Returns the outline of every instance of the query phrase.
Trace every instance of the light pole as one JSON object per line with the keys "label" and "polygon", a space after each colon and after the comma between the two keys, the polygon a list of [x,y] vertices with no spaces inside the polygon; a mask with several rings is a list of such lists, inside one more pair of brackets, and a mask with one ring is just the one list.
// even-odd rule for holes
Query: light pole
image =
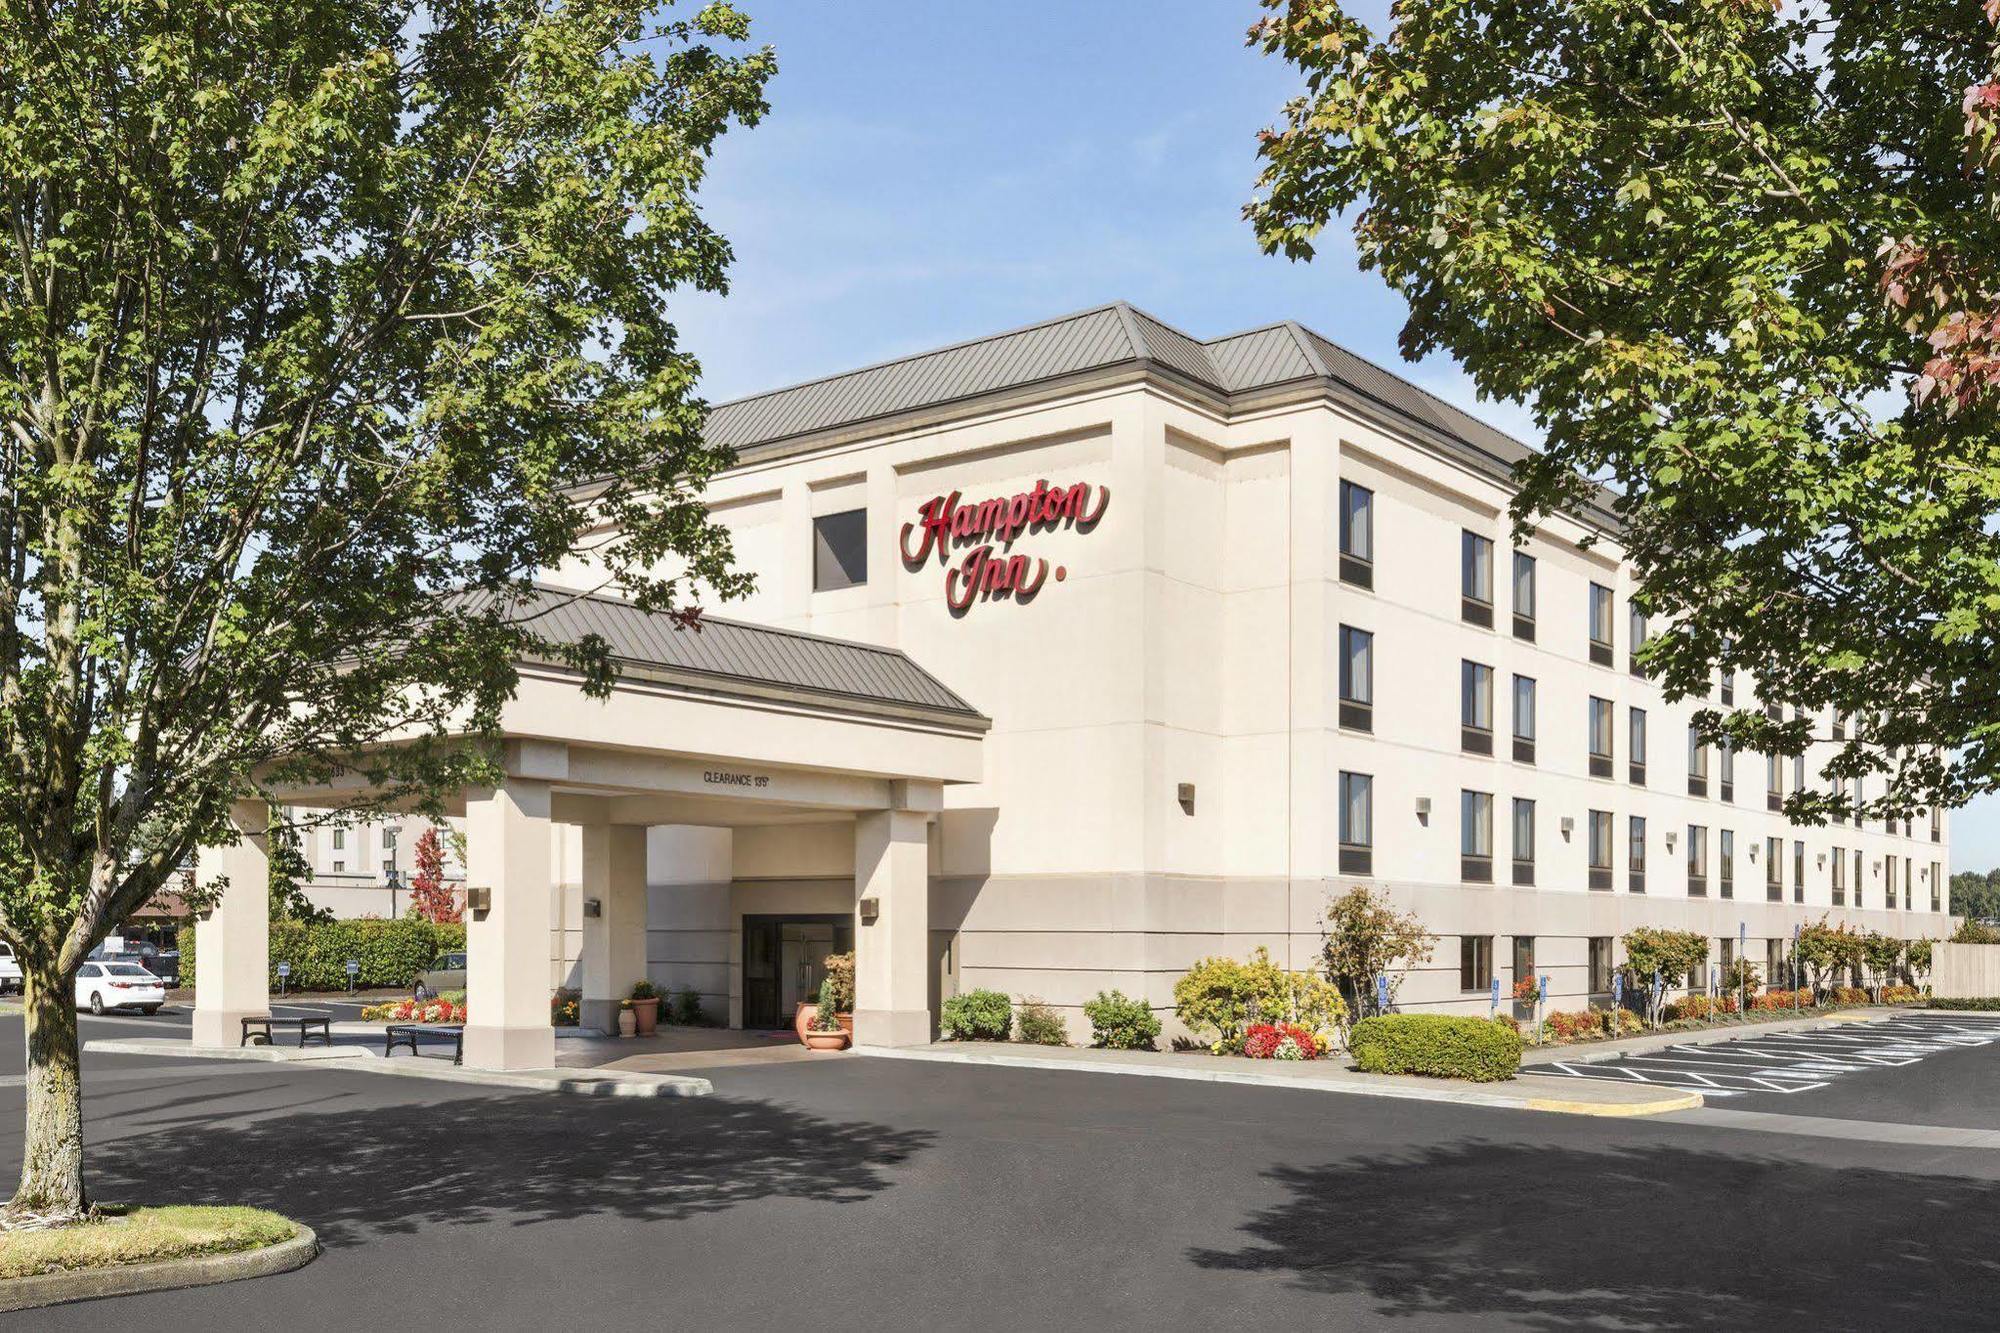
{"label": "light pole", "polygon": [[391,920],[398,919],[399,915],[396,904],[396,895],[400,885],[400,873],[393,865],[385,871],[385,883],[391,894]]}

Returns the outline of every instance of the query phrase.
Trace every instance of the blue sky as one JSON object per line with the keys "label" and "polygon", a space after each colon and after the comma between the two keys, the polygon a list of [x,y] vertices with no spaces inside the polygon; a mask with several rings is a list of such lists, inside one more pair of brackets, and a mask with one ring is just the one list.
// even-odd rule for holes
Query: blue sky
{"label": "blue sky", "polygon": [[[707,213],[736,249],[729,296],[681,298],[674,312],[688,345],[704,363],[703,393],[715,402],[1123,298],[1201,338],[1292,317],[1526,439],[1537,438],[1526,413],[1513,404],[1478,403],[1464,374],[1445,357],[1408,366],[1395,349],[1404,306],[1375,276],[1359,272],[1345,234],[1330,231],[1311,265],[1262,256],[1238,210],[1253,190],[1255,137],[1296,87],[1288,69],[1243,45],[1258,6],[1238,0],[1018,0],[1003,6],[886,4],[875,0],[744,0],[757,42],[775,45],[781,70],[768,91],[773,112],[761,126],[723,139],[703,195]],[[1986,799],[1957,814],[1953,831],[1953,869],[2000,866],[2000,801]],[[1357,6],[1379,31],[1386,0]]]}

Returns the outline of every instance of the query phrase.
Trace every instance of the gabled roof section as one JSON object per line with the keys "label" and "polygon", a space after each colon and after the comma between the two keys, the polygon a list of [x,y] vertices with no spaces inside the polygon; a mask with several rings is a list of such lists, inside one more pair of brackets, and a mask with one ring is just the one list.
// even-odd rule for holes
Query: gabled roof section
{"label": "gabled roof section", "polygon": [[697,629],[676,629],[669,620],[617,599],[538,585],[534,600],[514,610],[514,619],[531,619],[531,630],[552,641],[574,643],[593,633],[603,639],[622,672],[718,693],[759,698],[777,697],[844,710],[912,716],[970,730],[986,730],[986,717],[900,650],[703,615]]}
{"label": "gabled roof section", "polygon": [[[1192,387],[1231,408],[1240,398],[1286,387],[1320,386],[1327,394],[1369,415],[1413,431],[1428,443],[1502,480],[1531,447],[1311,330],[1290,321],[1202,342],[1122,301],[1032,325],[714,406],[707,421],[708,440],[746,454],[827,432],[888,423],[899,415],[974,403],[990,395],[1049,386],[1094,372],[1145,370]],[[1596,519],[1611,518],[1607,504]]]}

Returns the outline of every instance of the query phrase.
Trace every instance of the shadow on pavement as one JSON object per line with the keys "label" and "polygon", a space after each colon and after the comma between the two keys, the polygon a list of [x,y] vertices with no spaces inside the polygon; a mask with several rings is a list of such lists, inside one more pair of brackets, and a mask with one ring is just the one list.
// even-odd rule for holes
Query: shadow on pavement
{"label": "shadow on pavement", "polygon": [[1288,1196],[1241,1225],[1252,1242],[1236,1250],[1190,1249],[1190,1262],[1209,1270],[1285,1275],[1304,1292],[1370,1296],[1383,1316],[1473,1315],[1550,1329],[1611,1326],[1680,1329],[1790,1326],[1813,1312],[1847,1328],[1991,1325],[1991,1295],[2000,1267],[1989,1224],[2000,1190],[1992,1181],[1729,1156],[1652,1145],[1634,1152],[1479,1143],[1312,1167],[1279,1166],[1264,1174]]}
{"label": "shadow on pavement", "polygon": [[373,1111],[292,1111],[245,1122],[216,1123],[210,1116],[188,1117],[92,1149],[92,1190],[101,1198],[142,1196],[162,1202],[228,1201],[276,1209],[312,1225],[324,1245],[342,1246],[427,1225],[484,1222],[523,1225],[608,1213],[641,1220],[679,1219],[777,1195],[836,1202],[856,1201],[888,1187],[887,1171],[928,1146],[932,1134],[865,1123],[844,1123],[769,1104],[711,1097],[677,1102],[663,1115],[657,1101],[589,1101],[538,1095],[469,1099]]}

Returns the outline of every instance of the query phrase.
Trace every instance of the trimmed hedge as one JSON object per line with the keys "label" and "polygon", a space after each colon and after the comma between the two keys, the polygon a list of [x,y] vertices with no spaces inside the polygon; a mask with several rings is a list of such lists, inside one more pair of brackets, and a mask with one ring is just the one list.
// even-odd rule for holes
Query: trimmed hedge
{"label": "trimmed hedge", "polygon": [[1394,1014],[1363,1019],[1354,1026],[1348,1044],[1359,1068],[1370,1073],[1411,1074],[1481,1081],[1498,1081],[1512,1078],[1520,1067],[1523,1044],[1511,1021],[1504,1024],[1473,1017],[1425,1014]]}
{"label": "trimmed hedge", "polygon": [[[362,989],[404,989],[442,953],[465,949],[465,926],[461,923],[436,923],[421,918],[345,919],[309,925],[294,921],[272,922],[269,933],[269,985],[277,990],[277,964],[290,962],[287,990],[345,991],[349,984],[344,964],[352,957],[361,963],[356,985]],[[181,985],[195,985],[196,924],[182,926],[178,933]]]}
{"label": "trimmed hedge", "polygon": [[976,989],[946,999],[940,1007],[940,1030],[944,1040],[981,1040],[1006,1041],[1014,1024],[1010,998],[1002,993],[988,989]]}
{"label": "trimmed hedge", "polygon": [[1970,1011],[2000,1011],[2000,997],[1973,997],[1969,998],[1932,998],[1925,1002],[1924,1007],[1941,1010]]}

